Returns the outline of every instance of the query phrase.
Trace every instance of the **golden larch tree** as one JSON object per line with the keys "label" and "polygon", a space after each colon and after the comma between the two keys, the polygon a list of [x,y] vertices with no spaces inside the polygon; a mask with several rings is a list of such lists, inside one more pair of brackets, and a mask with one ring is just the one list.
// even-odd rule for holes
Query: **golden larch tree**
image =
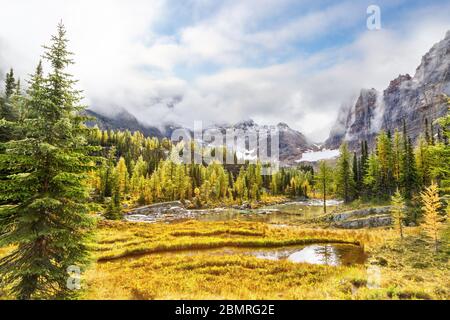
{"label": "golden larch tree", "polygon": [[428,237],[429,237],[433,240],[436,253],[438,249],[439,232],[443,225],[442,218],[439,214],[439,210],[442,206],[439,195],[438,190],[438,186],[434,183],[433,183],[421,193],[421,195],[423,205],[422,209],[424,213],[424,220],[422,224],[422,227]]}

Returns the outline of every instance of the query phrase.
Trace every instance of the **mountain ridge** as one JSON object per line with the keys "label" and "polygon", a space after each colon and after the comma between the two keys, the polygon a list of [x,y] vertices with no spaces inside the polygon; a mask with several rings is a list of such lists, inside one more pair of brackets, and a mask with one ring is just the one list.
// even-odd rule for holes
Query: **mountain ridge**
{"label": "mountain ridge", "polygon": [[[271,127],[277,127],[279,134],[279,148],[280,160],[283,165],[293,165],[299,160],[305,151],[315,151],[319,149],[317,145],[308,140],[302,133],[291,128],[285,123],[281,122],[276,125],[260,125],[251,119],[247,119],[233,124],[228,124],[212,125],[202,130],[212,129],[216,129],[224,133],[229,129],[234,129],[241,130],[245,132],[252,130],[256,131],[269,129]],[[89,109],[86,112],[87,115],[96,119],[87,123],[91,126],[97,125],[101,130],[130,130],[131,132],[140,131],[146,136],[151,136],[159,138],[170,138],[174,130],[183,127],[172,124],[166,124],[161,128],[156,127],[143,124],[133,115],[124,109],[112,116],[108,116]],[[188,130],[192,135],[192,129],[182,128]]]}
{"label": "mountain ridge", "polygon": [[374,145],[377,132],[383,130],[392,132],[396,129],[401,129],[404,120],[407,126],[408,134],[414,142],[423,132],[425,123],[432,123],[435,119],[444,115],[447,111],[447,106],[442,94],[450,95],[450,31],[447,31],[444,39],[433,45],[431,49],[422,57],[413,77],[408,74],[400,75],[390,81],[386,89],[381,92],[374,89],[362,89],[356,101],[351,105],[343,105],[324,145],[328,148],[335,149],[344,141],[348,142],[350,149],[355,150],[359,148],[360,141],[367,140],[370,146]]}

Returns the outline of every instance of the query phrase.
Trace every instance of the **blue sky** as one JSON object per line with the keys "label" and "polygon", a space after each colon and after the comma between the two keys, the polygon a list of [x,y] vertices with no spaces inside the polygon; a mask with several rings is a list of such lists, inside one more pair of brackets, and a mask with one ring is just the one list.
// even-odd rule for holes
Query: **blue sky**
{"label": "blue sky", "polygon": [[[238,121],[251,118],[260,123],[269,124],[285,122],[317,142],[325,139],[342,103],[352,103],[361,88],[376,88],[382,91],[397,74],[413,73],[421,58],[450,28],[450,5],[448,1],[418,1],[394,0],[386,1],[226,0],[222,1],[202,0],[133,0],[129,1],[113,0],[40,0],[0,1],[0,72],[13,66],[24,79],[32,71],[42,51],[41,45],[47,42],[61,18],[67,27],[76,62],[73,71],[86,95],[86,101],[93,109],[111,114],[125,108],[144,122],[155,126],[169,121],[192,127],[194,121],[203,120],[206,124]],[[371,31],[366,28],[367,7],[373,4],[379,6],[381,11],[381,30]],[[173,108],[168,108],[175,96],[177,102]]]}

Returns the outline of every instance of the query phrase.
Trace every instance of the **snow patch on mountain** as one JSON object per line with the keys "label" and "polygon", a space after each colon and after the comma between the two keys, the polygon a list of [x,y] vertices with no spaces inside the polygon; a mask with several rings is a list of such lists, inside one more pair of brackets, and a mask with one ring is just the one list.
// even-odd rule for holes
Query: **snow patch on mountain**
{"label": "snow patch on mountain", "polygon": [[340,153],[338,149],[330,150],[332,149],[322,149],[324,150],[316,151],[308,151],[304,153],[303,154],[301,159],[296,161],[299,162],[315,162],[321,160],[332,159],[338,157]]}

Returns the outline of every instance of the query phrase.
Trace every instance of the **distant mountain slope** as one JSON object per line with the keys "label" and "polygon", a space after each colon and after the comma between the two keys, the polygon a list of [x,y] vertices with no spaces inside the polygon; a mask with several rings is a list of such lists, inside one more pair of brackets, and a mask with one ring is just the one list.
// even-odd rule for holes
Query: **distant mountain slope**
{"label": "distant mountain slope", "polygon": [[112,117],[101,114],[96,112],[92,110],[86,110],[87,115],[95,118],[95,121],[88,123],[93,126],[96,125],[103,130],[128,130],[132,132],[138,131],[142,132],[145,136],[149,136],[161,138],[171,135],[171,126],[165,126],[163,131],[156,127],[144,125],[137,120],[137,118],[125,110],[123,109]]}
{"label": "distant mountain slope", "polygon": [[[272,127],[276,127],[279,133],[279,156],[280,160],[283,165],[294,165],[301,157],[304,152],[310,150],[318,150],[317,146],[308,141],[308,140],[302,133],[291,128],[285,123],[279,123],[275,126],[270,126]],[[236,129],[244,131],[244,132],[266,130],[270,127],[268,125],[260,125],[251,120],[245,120],[247,121],[242,121],[234,125],[217,125],[212,127],[218,129],[224,133],[228,129]]]}
{"label": "distant mountain slope", "polygon": [[[112,117],[101,114],[91,110],[87,110],[87,115],[94,117],[96,120],[89,123],[91,126],[95,125],[104,130],[110,129],[113,130],[121,130],[140,131],[146,136],[152,136],[160,138],[166,137],[170,139],[173,130],[181,127],[174,125],[164,125],[162,129],[155,127],[142,124],[135,117],[125,110],[123,110]],[[279,131],[279,146],[280,160],[283,165],[291,165],[296,164],[296,160],[300,159],[304,151],[312,150],[318,150],[317,146],[310,143],[302,133],[292,129],[286,123],[280,123],[276,126]],[[252,120],[246,120],[233,125],[218,125],[210,126],[209,129],[214,128],[219,130],[224,133],[229,129],[238,129],[247,132],[251,130],[259,130],[269,128],[265,125],[258,125]]]}
{"label": "distant mountain slope", "polygon": [[401,75],[391,81],[388,87],[383,92],[379,92],[374,89],[362,89],[354,105],[344,105],[341,109],[338,118],[325,143],[325,147],[332,149],[338,148],[342,141],[347,141],[351,149],[356,150],[361,140],[368,140],[369,145],[373,146],[376,133],[382,129],[393,132],[396,128],[400,129],[404,119],[408,128],[408,133],[414,141],[423,131],[426,118],[430,122],[446,113],[447,107],[443,98],[442,93],[450,95],[450,31],[448,31],[444,39],[435,45],[423,56],[422,60],[413,77],[409,75]]}

